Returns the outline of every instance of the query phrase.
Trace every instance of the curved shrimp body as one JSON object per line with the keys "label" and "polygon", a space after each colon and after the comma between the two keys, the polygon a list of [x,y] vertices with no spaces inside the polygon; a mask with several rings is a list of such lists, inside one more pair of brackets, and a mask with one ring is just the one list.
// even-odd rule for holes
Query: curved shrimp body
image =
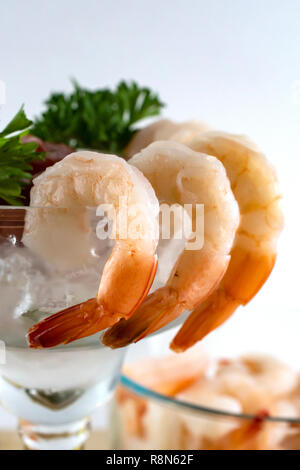
{"label": "curved shrimp body", "polygon": [[210,297],[193,312],[182,327],[171,344],[171,348],[177,351],[181,351],[191,346],[228,319],[239,305],[245,305],[255,296],[269,276],[273,268],[276,258],[276,246],[279,235],[283,227],[283,217],[281,205],[281,196],[275,171],[263,154],[245,137],[216,132],[207,132],[192,140],[189,145],[193,150],[213,155],[223,163],[231,183],[231,187],[239,206],[241,219],[231,254],[231,259],[227,271],[220,284]]}
{"label": "curved shrimp body", "polygon": [[204,123],[195,120],[179,123],[166,119],[160,119],[138,131],[134,136],[125,150],[125,154],[129,157],[133,156],[155,141],[170,140],[176,141],[184,144],[188,142],[196,135],[209,130],[209,126]]}
{"label": "curved shrimp body", "polygon": [[[165,285],[151,294],[128,321],[121,321],[105,334],[103,338],[103,343],[112,347],[121,347],[138,340],[161,328],[176,318],[186,310],[192,310],[216,288],[228,266],[230,252],[239,220],[239,211],[223,166],[216,158],[195,152],[183,145],[175,142],[168,141],[154,143],[132,158],[129,162],[142,171],[151,183],[159,200],[169,205],[178,204],[182,207],[188,203],[193,209],[191,215],[194,231],[176,262]],[[197,237],[202,238],[202,226],[198,226],[195,220],[197,216],[196,208],[197,204],[203,204],[205,221],[204,226],[204,244],[193,244]]]}
{"label": "curved shrimp body", "polygon": [[[96,297],[55,314],[31,328],[28,335],[30,347],[48,347],[70,342],[76,339],[93,334],[112,325],[121,318],[127,318],[131,315],[146,296],[152,284],[156,270],[156,261],[158,201],[150,184],[140,172],[120,158],[115,156],[83,151],[71,154],[36,178],[31,193],[31,205],[40,208],[28,212],[23,239],[24,244],[57,269],[72,269],[87,264],[91,261],[91,230],[89,223],[87,207],[97,207],[102,204],[103,210],[112,221],[115,243],[110,257],[106,263],[102,275],[99,290]],[[121,209],[127,208],[127,224],[129,229],[124,234],[118,217]]]}

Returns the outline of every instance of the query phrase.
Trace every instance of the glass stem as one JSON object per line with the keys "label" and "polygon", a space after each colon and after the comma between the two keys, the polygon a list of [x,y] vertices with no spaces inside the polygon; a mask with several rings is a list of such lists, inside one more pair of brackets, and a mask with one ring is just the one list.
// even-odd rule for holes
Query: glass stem
{"label": "glass stem", "polygon": [[57,425],[48,425],[31,423],[20,419],[18,430],[24,445],[25,449],[30,450],[82,450],[87,439],[90,433],[90,418],[83,418],[81,420],[69,423]]}

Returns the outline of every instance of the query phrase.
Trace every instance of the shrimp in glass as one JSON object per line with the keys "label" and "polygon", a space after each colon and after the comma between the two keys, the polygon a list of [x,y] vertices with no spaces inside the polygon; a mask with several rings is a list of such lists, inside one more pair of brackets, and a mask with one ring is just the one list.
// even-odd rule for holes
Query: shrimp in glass
{"label": "shrimp in glass", "polygon": [[[132,342],[137,341],[163,327],[175,319],[186,310],[192,310],[215,289],[227,269],[230,258],[230,253],[239,221],[239,210],[231,189],[224,167],[216,158],[195,152],[182,144],[170,141],[160,141],[152,144],[131,159],[129,163],[141,170],[153,186],[159,200],[170,206],[176,204],[182,207],[186,204],[192,205],[193,210],[191,216],[194,233],[187,241],[184,249],[178,258],[165,285],[149,295],[143,303],[129,320],[122,320],[114,327],[106,332],[102,340],[104,344],[113,347],[122,347]],[[203,235],[196,232],[201,229],[197,223],[197,204],[203,204],[205,220],[204,229],[204,242],[195,246],[192,240]]]}
{"label": "shrimp in glass", "polygon": [[[152,187],[140,171],[116,156],[100,154],[94,152],[80,151],[69,155],[60,162],[49,168],[34,180],[34,186],[31,192],[31,205],[39,209],[27,212],[23,243],[43,259],[62,269],[73,268],[89,262],[91,255],[91,231],[88,218],[88,207],[106,207],[114,209],[106,214],[111,217],[114,231],[114,246],[110,257],[104,267],[98,292],[96,297],[52,315],[31,328],[28,335],[29,344],[31,348],[52,347],[61,343],[65,344],[80,338],[91,335],[112,325],[121,318],[129,318],[146,296],[152,284],[155,275],[157,263],[156,250],[159,205]],[[126,209],[128,231],[124,232],[118,217],[121,209],[120,200]]]}
{"label": "shrimp in glass", "polygon": [[223,163],[230,181],[232,190],[239,205],[241,220],[231,253],[231,260],[224,276],[217,289],[200,305],[192,313],[183,325],[172,342],[171,348],[177,352],[182,351],[190,347],[228,319],[240,305],[245,305],[256,295],[270,275],[275,263],[277,251],[277,241],[283,226],[282,197],[280,192],[276,173],[267,159],[253,143],[245,137],[217,132],[206,132],[193,139],[188,145],[196,151],[215,156]]}
{"label": "shrimp in glass", "polygon": [[167,140],[173,140],[184,144],[190,141],[197,134],[210,130],[208,125],[200,121],[195,120],[179,123],[166,119],[160,119],[143,128],[136,133],[131,140],[125,151],[126,157],[131,157],[133,156],[152,143],[156,141]]}

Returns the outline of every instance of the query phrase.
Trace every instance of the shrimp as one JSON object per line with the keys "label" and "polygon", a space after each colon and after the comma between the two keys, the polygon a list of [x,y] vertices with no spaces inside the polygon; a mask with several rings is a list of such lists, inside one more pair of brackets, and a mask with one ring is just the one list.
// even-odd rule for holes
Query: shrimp
{"label": "shrimp", "polygon": [[265,418],[269,415],[262,410],[253,420],[246,420],[239,425],[239,426],[210,444],[205,450],[263,450],[267,448],[263,445],[266,441],[261,439],[261,435],[264,431],[266,426]]}
{"label": "shrimp", "polygon": [[269,356],[261,355],[248,355],[231,362],[222,362],[219,366],[216,375],[216,382],[223,392],[237,399],[242,403],[244,413],[257,413],[259,409],[265,408],[269,410],[275,401],[289,393],[295,388],[297,381],[297,374],[288,366]]}
{"label": "shrimp", "polygon": [[297,410],[299,415],[300,413],[300,378],[298,373],[298,377],[297,382],[293,390],[291,390],[291,392],[288,398],[289,398],[290,401]]}
{"label": "shrimp", "polygon": [[[142,174],[119,157],[84,151],[80,151],[69,155],[60,162],[49,168],[34,181],[34,186],[31,192],[31,205],[40,208],[28,212],[23,239],[24,244],[45,260],[50,262],[55,266],[72,269],[76,263],[80,265],[91,257],[91,232],[88,222],[88,207],[96,207],[104,203],[115,210],[110,214],[115,232],[115,242],[111,255],[104,268],[97,296],[78,305],[73,306],[55,314],[32,327],[28,334],[29,345],[33,348],[50,347],[69,342],[95,333],[112,325],[121,318],[128,318],[143,300],[151,287],[156,271],[157,259],[155,253],[157,244],[158,202],[150,184]],[[120,197],[128,210],[127,215],[128,230],[126,235],[121,233],[122,228],[118,221],[118,216],[121,209]]]}
{"label": "shrimp", "polygon": [[134,381],[158,393],[170,396],[174,396],[188,387],[205,374],[210,364],[210,360],[207,354],[202,348],[196,347],[180,355],[172,353],[168,356],[163,358],[145,359],[140,362],[128,365],[123,369],[123,373],[128,376]]}
{"label": "shrimp", "polygon": [[[126,365],[123,369],[123,373],[133,381],[158,393],[172,397],[189,387],[200,378],[203,377],[210,364],[210,360],[206,352],[198,346],[180,355],[172,354],[162,358],[145,359],[137,363]],[[121,409],[126,429],[126,434],[136,435],[142,438],[145,434],[145,423],[143,423],[144,418],[148,410],[149,402],[139,396],[134,394],[123,386],[120,386],[117,390],[115,395]]]}
{"label": "shrimp", "polygon": [[[125,444],[125,448],[138,448],[211,449],[266,449],[299,448],[299,426],[296,422],[299,415],[297,405],[292,399],[299,396],[298,374],[287,365],[272,357],[264,355],[248,355],[235,359],[222,359],[217,362],[209,360],[207,353],[198,345],[186,352],[134,363],[123,369],[124,373],[141,386],[175,398],[176,411],[136,395],[124,386],[119,387],[115,395],[122,421],[122,440]],[[200,407],[197,413],[192,413],[183,407],[182,403]],[[162,432],[157,435],[158,427]]]}
{"label": "shrimp", "polygon": [[195,233],[188,242],[198,236],[197,229],[201,231],[196,222],[196,203],[204,204],[205,217],[204,238],[204,244],[192,248],[186,246],[178,258],[165,285],[149,295],[132,317],[128,321],[122,320],[114,327],[106,332],[102,340],[104,344],[113,347],[122,347],[134,341],[138,341],[153,332],[161,328],[175,319],[186,310],[194,309],[202,301],[215,289],[226,271],[230,259],[229,255],[239,221],[239,211],[223,166],[216,158],[195,152],[184,145],[171,141],[153,143],[129,161],[133,165],[142,171],[154,188],[158,199],[170,205],[175,204],[183,205],[191,204],[194,210],[191,216]]}
{"label": "shrimp", "polygon": [[183,325],[172,342],[171,349],[179,352],[188,348],[226,321],[240,305],[245,305],[253,298],[263,285],[269,276],[275,264],[277,240],[283,227],[283,216],[281,204],[282,197],[278,186],[278,182],[274,169],[263,154],[245,137],[216,132],[208,132],[193,139],[188,145],[196,151],[203,152],[216,157],[223,163],[231,183],[232,190],[239,205],[241,220],[231,253],[231,260],[225,275],[216,290],[200,305],[192,313]]}
{"label": "shrimp", "polygon": [[181,123],[177,123],[167,119],[160,119],[140,130],[136,133],[125,150],[125,155],[128,157],[132,157],[146,147],[155,141],[166,140],[173,140],[184,144],[189,141],[197,134],[208,131],[210,129],[208,125],[199,121],[189,121]]}
{"label": "shrimp", "polygon": [[[287,418],[297,418],[297,411],[295,407],[287,398],[288,394],[293,390],[297,381],[297,374],[287,365],[272,357],[263,355],[248,355],[234,361],[222,361],[218,368],[215,377],[215,384],[222,392],[237,399],[241,403],[244,413],[251,414],[260,414],[263,409],[266,415]],[[263,427],[256,436],[251,448],[264,449],[275,449],[279,448],[281,440],[285,437],[289,430],[287,423],[281,422],[265,422]]]}
{"label": "shrimp", "polygon": [[297,410],[289,400],[286,397],[276,402],[270,409],[270,416],[285,418],[286,422],[270,422],[266,424],[265,431],[262,433],[261,440],[264,440],[264,449],[283,449],[284,442],[288,436],[292,434],[291,425],[288,423],[289,419],[293,419],[297,420],[299,416]]}
{"label": "shrimp", "polygon": [[[289,418],[297,418],[296,410],[287,402],[283,401],[275,403],[270,409],[270,412],[263,410],[257,412],[253,420],[246,420],[235,429],[223,438],[211,443],[207,450],[213,449],[218,450],[278,450],[283,449],[284,443],[296,446],[295,444],[287,441],[287,437],[292,434],[289,428],[289,424],[285,422],[273,422],[266,419],[270,416]],[[291,450],[296,447],[290,447]]]}
{"label": "shrimp", "polygon": [[[191,435],[198,435],[198,442],[202,440],[207,448],[244,448],[257,448],[264,449],[277,448],[281,440],[287,433],[288,427],[287,423],[264,422],[262,418],[269,416],[284,417],[297,417],[297,410],[285,397],[293,390],[297,381],[297,374],[290,367],[274,358],[263,355],[249,355],[233,361],[220,361],[213,377],[201,379],[175,397],[180,400],[224,411],[229,411],[234,414],[246,413],[255,415],[256,419],[252,422],[248,421],[237,425],[236,419],[228,417],[225,421],[219,419],[215,422],[213,418],[202,420],[198,417],[190,418],[187,414],[184,419]],[[257,420],[262,419],[261,426],[253,426]]]}
{"label": "shrimp", "polygon": [[130,436],[136,437],[143,438],[145,434],[143,419],[147,411],[148,407],[148,403],[146,399],[135,394],[120,384],[115,391],[115,400],[118,405],[121,420],[123,421],[122,425],[124,434],[124,438]]}
{"label": "shrimp", "polygon": [[[227,394],[219,390],[212,378],[202,378],[185,390],[176,396],[177,400],[205,407],[235,414],[239,414],[242,410],[241,405],[238,400]],[[194,415],[185,412],[181,414],[181,419],[190,435],[193,436],[195,441],[208,440],[214,440],[220,438],[227,433],[236,427],[236,423],[234,418],[222,419],[206,416],[202,417],[196,414]]]}

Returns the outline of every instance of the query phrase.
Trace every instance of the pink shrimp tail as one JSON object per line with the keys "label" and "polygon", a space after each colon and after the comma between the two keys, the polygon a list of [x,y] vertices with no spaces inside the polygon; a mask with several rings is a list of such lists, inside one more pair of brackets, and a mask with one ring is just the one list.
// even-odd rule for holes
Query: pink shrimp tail
{"label": "pink shrimp tail", "polygon": [[30,348],[47,348],[56,346],[59,344],[66,344],[75,340],[81,338],[91,335],[114,324],[117,320],[114,315],[109,316],[104,314],[102,306],[94,298],[82,303],[71,307],[61,311],[38,323],[28,330],[28,340]]}
{"label": "pink shrimp tail", "polygon": [[129,318],[145,299],[150,289],[154,279],[157,267],[157,256],[154,256],[153,263],[146,285],[142,294],[132,309],[125,314],[108,311],[104,307],[102,302],[95,297],[84,302],[63,310],[53,315],[38,323],[29,329],[27,337],[30,348],[48,348],[56,346],[60,344],[67,344],[78,339],[93,335],[112,326],[122,318]]}

